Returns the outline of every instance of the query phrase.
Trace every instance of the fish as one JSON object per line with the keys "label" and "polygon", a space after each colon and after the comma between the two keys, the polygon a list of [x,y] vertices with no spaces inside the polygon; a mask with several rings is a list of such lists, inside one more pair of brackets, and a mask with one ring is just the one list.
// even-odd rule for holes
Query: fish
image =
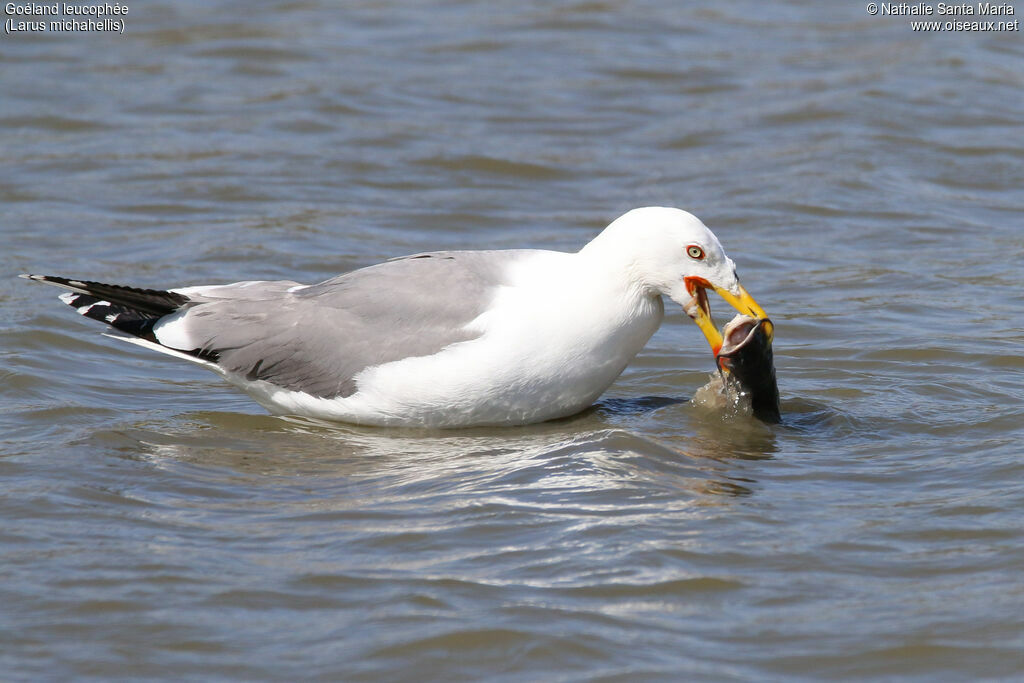
{"label": "fish", "polygon": [[725,325],[722,332],[723,344],[714,357],[724,384],[731,377],[739,384],[739,391],[749,399],[752,415],[763,422],[774,424],[781,422],[780,402],[772,348],[774,326],[768,318],[757,319],[740,314]]}

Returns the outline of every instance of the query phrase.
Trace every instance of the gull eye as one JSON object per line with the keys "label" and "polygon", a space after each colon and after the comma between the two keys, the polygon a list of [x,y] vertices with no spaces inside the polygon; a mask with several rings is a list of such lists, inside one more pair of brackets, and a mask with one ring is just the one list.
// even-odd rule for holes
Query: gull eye
{"label": "gull eye", "polygon": [[703,260],[705,256],[704,250],[700,246],[696,245],[689,245],[687,248],[687,252],[688,256],[696,260]]}

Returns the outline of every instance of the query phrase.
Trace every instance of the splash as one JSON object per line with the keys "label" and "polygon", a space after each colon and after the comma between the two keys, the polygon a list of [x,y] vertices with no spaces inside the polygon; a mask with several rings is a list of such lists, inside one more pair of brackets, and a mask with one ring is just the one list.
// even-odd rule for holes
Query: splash
{"label": "splash", "polygon": [[711,373],[707,383],[696,391],[691,399],[691,404],[700,409],[720,415],[724,419],[730,419],[740,417],[748,417],[752,415],[751,396],[733,375],[726,373]]}

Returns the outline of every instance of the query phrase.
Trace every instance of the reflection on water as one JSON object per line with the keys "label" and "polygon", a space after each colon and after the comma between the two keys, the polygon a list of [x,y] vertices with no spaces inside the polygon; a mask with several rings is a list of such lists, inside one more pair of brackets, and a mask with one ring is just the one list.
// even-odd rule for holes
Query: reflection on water
{"label": "reflection on water", "polygon": [[[311,486],[319,490],[358,481],[392,491],[396,497],[409,501],[425,495],[424,507],[430,507],[433,496],[448,489],[481,501],[500,494],[508,488],[527,487],[541,499],[553,490],[567,495],[608,494],[616,500],[628,489],[658,488],[671,495],[692,498],[699,493],[750,493],[738,485],[729,465],[733,459],[764,458],[773,447],[771,433],[749,422],[704,428],[676,444],[671,441],[659,442],[608,426],[593,425],[596,415],[523,428],[455,430],[387,430],[326,423],[309,419],[206,412],[190,415],[187,433],[157,433],[142,426],[110,432],[99,431],[89,437],[102,449],[123,452],[126,458],[141,458],[169,472],[183,466],[200,465],[204,476],[229,487],[249,477],[288,479],[293,487]],[[663,403],[642,398],[641,403]]]}

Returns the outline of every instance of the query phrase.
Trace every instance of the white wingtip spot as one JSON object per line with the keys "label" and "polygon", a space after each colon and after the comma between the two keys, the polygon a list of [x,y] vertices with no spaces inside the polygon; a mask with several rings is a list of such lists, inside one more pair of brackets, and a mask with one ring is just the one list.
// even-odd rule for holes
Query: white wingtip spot
{"label": "white wingtip spot", "polygon": [[[84,316],[88,314],[94,306],[102,306],[108,307],[113,306],[109,301],[101,300],[85,305],[75,307],[77,312]],[[66,292],[58,296],[65,303],[74,307],[76,302],[82,295],[71,292]]]}

